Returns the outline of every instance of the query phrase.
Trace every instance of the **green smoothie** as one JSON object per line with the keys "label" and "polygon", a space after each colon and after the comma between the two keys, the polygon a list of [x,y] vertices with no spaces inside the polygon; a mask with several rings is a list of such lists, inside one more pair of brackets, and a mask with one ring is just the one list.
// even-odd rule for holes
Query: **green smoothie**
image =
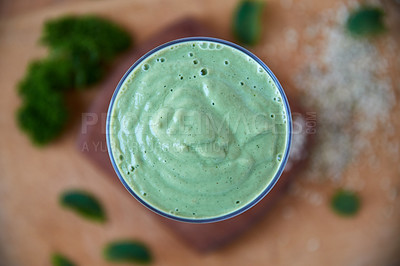
{"label": "green smoothie", "polygon": [[192,219],[209,219],[229,214],[249,204],[265,190],[275,176],[287,151],[288,137],[287,113],[283,97],[272,78],[259,63],[243,52],[228,45],[211,41],[195,41],[191,40],[164,47],[144,59],[127,75],[115,97],[115,101],[109,111],[109,147],[121,176],[138,198],[160,212],[176,217]]}

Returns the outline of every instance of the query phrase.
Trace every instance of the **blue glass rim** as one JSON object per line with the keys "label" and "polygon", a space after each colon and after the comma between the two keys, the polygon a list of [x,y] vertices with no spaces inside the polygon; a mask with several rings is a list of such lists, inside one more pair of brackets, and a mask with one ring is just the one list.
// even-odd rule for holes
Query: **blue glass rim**
{"label": "blue glass rim", "polygon": [[[150,210],[164,217],[174,220],[182,222],[201,224],[202,223],[211,223],[225,220],[236,216],[246,211],[255,205],[267,195],[278,181],[284,169],[288,159],[292,140],[292,120],[291,113],[287,98],[281,85],[276,77],[266,64],[251,52],[244,48],[234,43],[221,39],[209,37],[187,37],[185,38],[177,39],[163,44],[151,50],[140,58],[128,69],[119,82],[111,98],[107,114],[106,125],[106,138],[108,153],[114,169],[120,181],[133,197]],[[138,196],[131,188],[124,179],[119,170],[114,159],[110,144],[110,123],[111,113],[115,100],[124,81],[139,64],[148,57],[162,49],[177,44],[192,41],[201,41],[219,43],[234,48],[247,55],[257,62],[270,76],[274,82],[283,100],[284,107],[287,114],[287,121],[286,148],[278,170],[265,189],[253,200],[244,206],[230,213],[215,217],[207,218],[189,218],[172,215],[157,208],[148,203]]]}

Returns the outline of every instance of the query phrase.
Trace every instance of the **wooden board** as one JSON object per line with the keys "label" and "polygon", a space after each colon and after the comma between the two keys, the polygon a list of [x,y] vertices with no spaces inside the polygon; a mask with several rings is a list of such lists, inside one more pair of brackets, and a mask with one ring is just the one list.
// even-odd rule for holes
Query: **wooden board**
{"label": "wooden board", "polygon": [[[163,43],[179,38],[197,36],[213,36],[213,34],[197,20],[190,18],[185,18],[163,29],[148,40],[128,53],[109,76],[102,84],[99,92],[85,116],[82,122],[82,126],[80,131],[81,135],[78,139],[78,150],[92,160],[108,174],[111,181],[120,183],[111,164],[107,150],[93,148],[99,146],[106,147],[106,139],[105,128],[107,112],[110,100],[116,86],[121,78],[129,67],[146,52],[154,48]],[[159,216],[155,215],[155,219],[168,226],[189,245],[202,252],[215,250],[218,247],[228,244],[244,232],[252,227],[254,223],[263,217],[273,205],[285,192],[290,181],[297,175],[301,169],[300,165],[305,163],[307,156],[307,150],[311,149],[311,140],[314,134],[306,134],[299,135],[293,135],[294,138],[302,137],[301,147],[296,147],[300,152],[299,158],[289,157],[290,170],[287,166],[278,183],[270,193],[260,202],[254,207],[248,211],[232,219],[216,223],[208,224],[192,224],[173,221]],[[301,112],[295,99],[288,98],[291,104],[291,111],[305,119],[305,111]],[[127,193],[126,190],[120,193]]]}
{"label": "wooden board", "polygon": [[[379,137],[372,144],[380,164],[372,166],[364,155],[351,167],[338,184],[329,182],[311,183],[301,175],[288,194],[275,205],[272,210],[245,234],[223,248],[206,255],[199,254],[189,247],[167,227],[162,225],[127,193],[121,193],[121,188],[110,183],[105,173],[87,160],[75,147],[80,126],[81,113],[86,111],[98,92],[96,87],[77,98],[73,118],[65,134],[54,144],[43,149],[35,149],[15,125],[14,113],[20,102],[15,91],[16,84],[23,75],[28,61],[46,55],[46,50],[37,44],[43,22],[49,18],[68,13],[96,13],[119,22],[136,36],[136,42],[140,44],[169,24],[189,15],[199,19],[212,29],[218,37],[231,40],[230,27],[231,16],[237,1],[192,0],[186,1],[122,0],[49,1],[36,9],[29,3],[28,8],[0,16],[0,123],[1,127],[0,150],[0,265],[48,265],[51,252],[57,250],[65,254],[81,265],[110,265],[102,259],[101,251],[106,242],[119,238],[133,238],[145,242],[155,255],[154,265],[266,265],[342,265],[398,265],[400,225],[399,201],[396,195],[388,196],[387,188],[398,188],[400,172],[398,165],[387,153],[387,147],[380,145]],[[324,10],[339,7],[340,1],[305,1],[269,0],[265,14],[263,38],[260,44],[251,49],[273,69],[286,91],[295,97],[298,93],[292,77],[301,66],[304,55],[301,49],[286,49],[284,45],[288,30],[294,29],[300,34],[305,27],[322,16]],[[59,207],[57,198],[63,190],[73,187],[87,189],[98,196],[106,208],[109,220],[105,225],[93,224]],[[361,193],[363,205],[361,212],[355,218],[345,219],[337,216],[329,209],[329,199],[335,188],[350,181],[355,168],[365,184]],[[394,139],[400,137],[400,121],[394,120]],[[316,204],[309,200],[310,195],[320,195],[320,203]],[[400,109],[397,105],[392,112],[394,117],[400,115]],[[397,89],[396,98],[400,96]]]}

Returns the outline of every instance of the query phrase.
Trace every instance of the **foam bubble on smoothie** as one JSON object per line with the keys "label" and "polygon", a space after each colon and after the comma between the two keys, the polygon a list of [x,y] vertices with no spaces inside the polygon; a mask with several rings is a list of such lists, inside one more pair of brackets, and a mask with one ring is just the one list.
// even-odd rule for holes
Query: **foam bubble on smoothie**
{"label": "foam bubble on smoothie", "polygon": [[149,70],[150,67],[149,64],[144,64],[142,67],[143,70],[145,71]]}
{"label": "foam bubble on smoothie", "polygon": [[208,72],[209,71],[205,68],[204,68],[200,70],[200,75],[202,76],[206,76]]}

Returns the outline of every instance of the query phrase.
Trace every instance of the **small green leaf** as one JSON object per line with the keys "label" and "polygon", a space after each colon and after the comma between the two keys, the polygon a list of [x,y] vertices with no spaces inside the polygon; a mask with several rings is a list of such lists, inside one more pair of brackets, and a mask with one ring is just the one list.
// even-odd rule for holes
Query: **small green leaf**
{"label": "small green leaf", "polygon": [[100,222],[104,222],[106,219],[105,213],[100,203],[94,196],[87,192],[79,190],[70,190],[63,193],[60,198],[60,203],[61,205],[74,211],[78,214],[86,218]]}
{"label": "small green leaf", "polygon": [[233,32],[236,39],[241,43],[245,44],[252,45],[256,44],[259,40],[261,36],[262,25],[261,21],[264,4],[264,2],[259,0],[245,0],[240,2],[237,8],[233,18]]}
{"label": "small green leaf", "polygon": [[385,26],[383,20],[384,16],[384,12],[381,8],[377,7],[369,6],[363,6],[353,11],[350,15],[347,20],[346,26],[348,31],[353,35],[358,36],[370,36],[377,35],[385,31]]}
{"label": "small green leaf", "polygon": [[359,210],[360,206],[360,200],[357,194],[354,192],[346,190],[340,189],[333,196],[331,200],[331,206],[336,213],[343,216],[352,216],[356,214]]}
{"label": "small green leaf", "polygon": [[103,252],[105,259],[109,261],[116,262],[141,263],[147,263],[151,262],[152,258],[151,254],[147,247],[143,244],[139,242],[130,240],[122,240],[120,241],[116,241],[108,244],[105,248]]}
{"label": "small green leaf", "polygon": [[58,253],[54,253],[51,258],[52,266],[75,266],[76,264],[71,261],[63,255]]}

